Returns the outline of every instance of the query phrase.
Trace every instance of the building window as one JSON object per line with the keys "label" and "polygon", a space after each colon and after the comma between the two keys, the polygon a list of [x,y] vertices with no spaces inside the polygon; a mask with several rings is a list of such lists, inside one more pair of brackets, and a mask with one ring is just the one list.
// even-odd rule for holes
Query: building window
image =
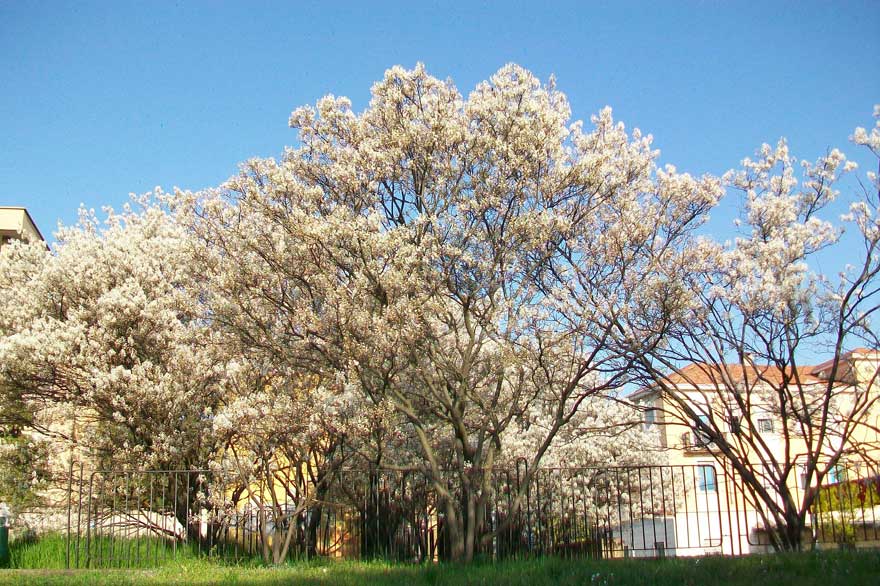
{"label": "building window", "polygon": [[644,422],[643,426],[645,430],[650,430],[656,422],[656,409],[650,408],[645,411],[644,418]]}
{"label": "building window", "polygon": [[837,464],[829,469],[827,476],[829,484],[836,484],[845,481],[846,477],[845,469],[843,465]]}
{"label": "building window", "polygon": [[759,433],[774,433],[774,423],[772,419],[767,418],[757,419],[757,429]]}
{"label": "building window", "polygon": [[717,488],[716,476],[714,466],[710,465],[700,465],[697,469],[697,473],[698,487],[700,492],[715,492]]}
{"label": "building window", "polygon": [[[711,443],[711,439],[703,427],[698,425],[693,428],[694,436],[694,446],[705,446]],[[698,415],[697,417],[700,423],[704,424],[705,426],[709,426],[709,415]]]}

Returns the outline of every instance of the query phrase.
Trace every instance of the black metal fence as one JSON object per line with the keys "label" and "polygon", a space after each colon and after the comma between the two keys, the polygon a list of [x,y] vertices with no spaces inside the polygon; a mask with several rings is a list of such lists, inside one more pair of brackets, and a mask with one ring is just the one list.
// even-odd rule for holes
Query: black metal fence
{"label": "black metal fence", "polygon": [[[417,562],[449,559],[451,552],[447,499],[464,499],[460,484],[452,478],[443,480],[442,492],[430,477],[418,470],[340,470],[322,487],[282,486],[272,492],[264,485],[243,486],[214,471],[199,470],[85,472],[79,465],[70,478],[67,518],[67,563],[70,568],[101,567],[151,567],[182,556],[213,556],[234,563],[260,559],[289,542],[284,559],[306,559],[314,556],[355,559],[377,558]],[[758,509],[735,479],[710,463],[692,465],[615,468],[547,468],[527,476],[524,464],[509,470],[492,470],[481,487],[477,555],[493,559],[548,555],[572,557],[654,557],[717,554],[741,554],[768,549]],[[809,525],[816,543],[867,543],[880,541],[876,515],[880,515],[880,480],[843,468],[840,476],[818,490]]]}

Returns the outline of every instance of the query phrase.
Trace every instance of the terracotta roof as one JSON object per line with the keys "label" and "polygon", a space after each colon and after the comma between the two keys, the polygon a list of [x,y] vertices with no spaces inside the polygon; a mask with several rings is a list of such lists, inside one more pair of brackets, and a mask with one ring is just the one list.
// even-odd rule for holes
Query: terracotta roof
{"label": "terracotta roof", "polygon": [[[839,364],[839,368],[844,368],[846,363],[855,355],[858,356],[864,356],[873,355],[876,357],[880,352],[880,351],[868,349],[869,348],[860,347],[847,352],[840,356]],[[818,365],[814,366],[812,371],[815,375],[831,368],[834,362],[833,358]]]}
{"label": "terracotta roof", "polygon": [[[723,388],[725,384],[725,377],[734,384],[743,381],[747,375],[749,383],[760,382],[767,382],[771,384],[780,384],[783,379],[783,373],[778,367],[766,365],[716,364],[694,362],[665,376],[667,384],[677,386],[688,386],[693,385]],[[818,365],[804,366],[798,368],[798,378],[801,384],[827,383],[827,372],[833,364],[833,358]],[[836,375],[838,380],[846,380],[852,369],[852,357],[870,357],[880,358],[880,351],[861,347],[848,351],[840,356],[840,366]],[[628,396],[632,399],[639,399],[659,390],[657,385],[642,387]],[[790,380],[793,374],[787,373]]]}
{"label": "terracotta roof", "polygon": [[[759,381],[777,385],[783,381],[783,371],[774,366],[760,365],[724,364],[720,365],[703,363],[693,363],[668,375],[665,379],[668,383],[675,385],[712,385],[723,386],[726,379],[735,383],[747,380],[751,383]],[[811,366],[798,367],[798,378],[802,384],[818,383],[822,380],[814,375],[815,367]],[[790,371],[785,373],[789,379],[794,376]]]}

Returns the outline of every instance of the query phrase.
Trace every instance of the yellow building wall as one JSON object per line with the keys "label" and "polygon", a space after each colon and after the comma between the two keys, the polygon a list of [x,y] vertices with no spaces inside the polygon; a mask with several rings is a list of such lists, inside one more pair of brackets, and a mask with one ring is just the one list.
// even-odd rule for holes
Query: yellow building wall
{"label": "yellow building wall", "polygon": [[[681,550],[677,555],[695,555],[706,553],[740,554],[769,551],[766,538],[756,533],[756,528],[763,525],[755,505],[749,501],[735,471],[712,446],[698,447],[693,445],[693,428],[679,420],[678,409],[658,393],[649,394],[638,400],[640,408],[656,408],[654,420],[659,429],[659,444],[666,449],[667,465],[675,467],[711,466],[715,469],[718,494],[724,496],[717,499],[706,499],[704,494],[696,491],[686,496],[687,500],[684,506],[691,509],[705,509],[705,518],[712,521],[702,530],[714,538],[719,535],[722,539],[720,546],[687,551]],[[848,454],[841,458],[841,464],[866,465],[865,462],[880,462],[880,399],[875,398],[880,391],[877,372],[880,367],[880,353],[873,352],[869,355],[853,355],[850,373],[856,377],[854,381],[869,393],[869,399],[877,402],[863,420],[864,424],[855,426],[851,436],[851,443],[862,448],[862,454]],[[761,435],[770,451],[783,458],[786,448],[782,433],[782,418],[774,417],[774,432]],[[708,388],[682,391],[693,405],[704,405],[709,398],[709,407],[716,413],[721,413],[720,404],[711,404],[712,394],[718,391]],[[790,457],[804,460],[808,449],[802,437],[790,436],[788,446]],[[795,467],[788,483],[797,498],[803,498],[806,488],[801,485],[799,468]],[[676,532],[681,535],[693,530],[693,520],[676,519]],[[761,461],[756,454],[748,459],[753,464],[760,465]],[[862,474],[877,474],[877,470],[862,469]],[[744,423],[741,433],[759,433],[748,429]],[[831,481],[826,477],[825,484]]]}

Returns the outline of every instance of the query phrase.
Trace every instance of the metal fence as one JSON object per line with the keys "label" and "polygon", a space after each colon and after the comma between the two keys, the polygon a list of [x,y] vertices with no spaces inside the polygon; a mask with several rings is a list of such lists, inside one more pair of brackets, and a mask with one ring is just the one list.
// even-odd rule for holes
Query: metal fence
{"label": "metal fence", "polygon": [[[340,470],[322,487],[280,486],[272,502],[260,502],[266,486],[245,487],[214,471],[198,470],[85,472],[80,464],[70,477],[67,514],[67,566],[72,568],[149,567],[183,556],[212,556],[234,563],[255,559],[287,540],[286,560],[319,557],[423,562],[449,559],[451,550],[446,499],[463,499],[462,487],[451,474],[440,491],[429,476],[418,470]],[[492,470],[483,486],[476,555],[493,559],[549,555],[571,557],[655,557],[718,554],[734,555],[767,550],[766,530],[755,507],[735,478],[712,464],[672,466],[542,469],[527,477],[524,465],[508,470]],[[876,516],[880,511],[880,480],[845,469],[837,479],[819,490],[810,520],[811,539],[818,543],[876,542],[880,537]]]}

